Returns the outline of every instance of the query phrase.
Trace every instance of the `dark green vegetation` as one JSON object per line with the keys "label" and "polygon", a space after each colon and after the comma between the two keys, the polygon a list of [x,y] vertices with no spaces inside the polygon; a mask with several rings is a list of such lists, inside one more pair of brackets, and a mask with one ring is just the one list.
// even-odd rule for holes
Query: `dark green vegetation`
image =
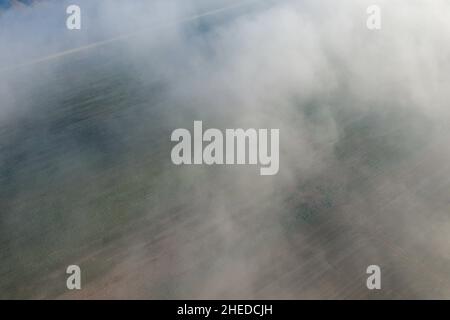
{"label": "dark green vegetation", "polygon": [[140,83],[132,67],[119,61],[117,56],[99,51],[94,59],[83,55],[69,58],[62,66],[50,71],[46,66],[35,66],[39,78],[26,78],[26,71],[18,71],[15,91],[22,92],[23,100],[15,104],[23,113],[11,123],[2,123],[1,145],[1,185],[0,194],[1,230],[1,291],[3,297],[27,297],[36,293],[36,282],[46,281],[42,276],[42,270],[50,271],[85,253],[87,249],[97,250],[122,233],[126,225],[142,215],[148,207],[149,200],[159,196],[154,192],[162,171],[167,164],[167,139],[156,140],[160,135],[167,136],[159,105],[163,102],[162,83]]}

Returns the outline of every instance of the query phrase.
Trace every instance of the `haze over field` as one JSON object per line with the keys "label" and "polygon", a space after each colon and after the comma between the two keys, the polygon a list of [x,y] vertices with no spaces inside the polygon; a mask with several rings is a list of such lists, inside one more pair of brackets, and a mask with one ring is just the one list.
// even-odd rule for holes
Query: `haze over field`
{"label": "haze over field", "polygon": [[[367,7],[375,1],[288,0],[225,1],[187,0],[123,1],[76,1],[82,11],[82,30],[69,32],[65,26],[67,1],[48,0],[22,9],[11,8],[0,14],[0,298],[362,298],[450,298],[450,154],[449,149],[450,127],[450,2],[442,0],[376,1],[382,9],[382,29],[375,31],[366,29]],[[192,130],[195,119],[210,128],[280,128],[280,170],[276,176],[261,176],[256,166],[174,166],[171,161],[171,132],[179,127]],[[82,269],[82,291],[67,291],[65,268],[74,263]],[[382,291],[366,289],[366,268],[374,263],[382,269]]]}

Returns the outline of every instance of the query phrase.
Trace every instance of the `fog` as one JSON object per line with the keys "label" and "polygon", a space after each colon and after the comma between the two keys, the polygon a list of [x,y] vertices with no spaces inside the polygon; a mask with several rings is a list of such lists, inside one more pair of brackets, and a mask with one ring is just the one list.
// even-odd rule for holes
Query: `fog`
{"label": "fog", "polygon": [[[450,216],[449,89],[450,81],[450,4],[446,1],[375,1],[382,9],[382,30],[367,30],[367,8],[373,1],[297,0],[261,1],[75,1],[81,8],[82,30],[67,31],[65,9],[72,1],[40,1],[30,7],[12,8],[0,14],[0,261],[0,298],[190,298],[273,298],[377,299],[384,298],[450,298]],[[257,166],[175,166],[170,160],[170,133],[179,127],[191,130],[196,119],[209,128],[274,128],[280,130],[280,164],[277,176],[260,176]],[[82,291],[66,290],[66,266],[77,263],[82,269]],[[366,267],[375,264],[382,268],[382,290],[366,289]]]}

